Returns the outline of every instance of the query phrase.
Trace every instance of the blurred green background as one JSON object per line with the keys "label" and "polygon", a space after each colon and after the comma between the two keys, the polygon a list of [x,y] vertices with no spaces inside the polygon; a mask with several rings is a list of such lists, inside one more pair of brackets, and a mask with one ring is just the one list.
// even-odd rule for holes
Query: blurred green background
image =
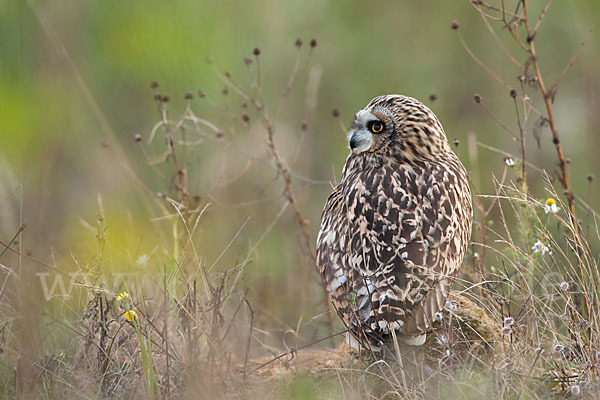
{"label": "blurred green background", "polygon": [[[148,195],[139,182],[153,193],[173,191],[172,185],[148,166],[133,135],[140,133],[146,141],[159,116],[149,82],[158,80],[160,92],[170,94],[169,115],[175,119],[186,109],[185,91],[195,93],[191,105],[196,115],[214,122],[224,131],[226,140],[243,148],[243,152],[209,139],[198,145],[188,166],[191,195],[199,195],[202,205],[211,203],[195,238],[201,260],[216,271],[235,267],[261,238],[281,209],[283,187],[265,152],[263,129],[252,112],[249,129],[239,122],[244,102],[232,90],[224,97],[223,83],[215,74],[207,56],[250,91],[254,90],[242,59],[260,47],[261,89],[270,113],[274,116],[296,59],[295,39],[302,38],[301,60],[305,60],[312,37],[318,43],[307,66],[298,77],[283,111],[275,121],[277,145],[294,174],[307,178],[293,181],[314,241],[321,212],[332,182],[340,173],[348,150],[344,134],[331,110],[337,108],[346,127],[354,114],[376,95],[401,92],[427,103],[442,121],[450,141],[460,140],[457,152],[470,170],[478,193],[493,193],[492,174],[502,175],[504,155],[476,145],[477,141],[518,156],[520,147],[472,98],[479,92],[488,110],[507,126],[517,132],[515,109],[508,90],[496,81],[468,55],[450,25],[455,19],[471,50],[511,86],[521,90],[517,77],[522,72],[509,61],[469,1],[259,1],[148,1],[0,0],[0,237],[6,242],[18,230],[21,208],[28,225],[21,245],[35,257],[70,272],[76,268],[69,253],[84,258],[94,254],[96,214],[103,213],[109,230],[107,249],[110,268],[116,271],[141,267],[135,262],[141,254],[150,256],[148,273],[161,269],[153,255],[167,253],[160,239],[164,229]],[[305,325],[322,310],[318,277],[305,254],[294,215],[289,207],[256,249],[237,289],[247,288],[260,317],[258,326],[266,329],[295,330],[301,317]],[[596,29],[559,86],[554,110],[576,195],[598,209],[600,191],[585,178],[591,173],[599,177],[600,46]],[[550,87],[598,21],[600,2],[593,0],[553,3],[535,39],[546,85]],[[558,164],[548,129],[543,131],[540,149],[532,136],[533,116],[526,127],[528,161],[554,174]],[[499,38],[522,64],[527,59],[504,30],[495,25]],[[530,193],[540,199],[547,197],[538,173],[530,169]],[[145,150],[154,155],[164,152],[164,139],[158,138]],[[530,15],[538,16],[545,2],[531,1]],[[197,90],[203,90],[208,98],[197,99]],[[304,120],[309,125],[304,134],[300,127]],[[542,110],[539,94],[533,101]],[[231,240],[233,244],[219,257]]]}

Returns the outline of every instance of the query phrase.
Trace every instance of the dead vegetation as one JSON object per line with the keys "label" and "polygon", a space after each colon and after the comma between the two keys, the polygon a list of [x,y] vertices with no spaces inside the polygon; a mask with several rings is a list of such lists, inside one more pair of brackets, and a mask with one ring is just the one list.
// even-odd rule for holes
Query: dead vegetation
{"label": "dead vegetation", "polygon": [[[311,139],[310,117],[321,74],[309,64],[317,42],[296,40],[297,58],[273,105],[265,100],[260,64],[264,60],[258,47],[243,61],[244,79],[222,70],[211,60],[216,78],[223,82],[222,94],[185,93],[182,113],[156,81],[151,84],[159,117],[152,130],[134,135],[142,163],[129,161],[120,166],[138,188],[148,220],[139,230],[152,229],[156,239],[151,247],[119,256],[110,225],[118,222],[106,216],[102,197],[98,202],[98,216],[94,224],[86,222],[88,250],[60,256],[52,263],[43,263],[26,254],[21,245],[27,227],[21,215],[18,229],[0,248],[3,283],[1,293],[2,395],[7,397],[84,398],[280,398],[284,397],[375,398],[547,398],[552,395],[573,398],[598,396],[600,280],[598,269],[599,234],[595,211],[575,195],[567,156],[561,145],[552,106],[560,100],[558,83],[575,60],[574,56],[551,85],[545,85],[534,41],[546,39],[536,34],[552,2],[534,19],[523,1],[489,3],[471,0],[501,51],[517,70],[516,79],[504,77],[474,55],[456,22],[452,24],[466,50],[506,91],[506,101],[514,104],[515,121],[501,121],[491,114],[490,122],[515,139],[516,148],[497,150],[504,160],[500,177],[489,177],[496,183],[494,194],[476,193],[476,220],[471,251],[440,324],[422,349],[388,349],[374,356],[339,345],[345,333],[331,311],[314,269],[314,250],[310,227],[318,217],[311,212],[310,222],[304,207],[317,200],[306,195],[307,188],[330,183],[309,178],[310,161],[299,161],[301,143]],[[314,314],[301,313],[295,325],[282,320],[263,305],[260,282],[244,282],[247,269],[260,264],[264,244],[280,233],[296,234],[297,279],[312,287],[296,300],[300,309],[311,303]],[[525,141],[530,133],[552,141],[558,158],[556,166],[535,166],[527,160]],[[227,238],[217,231],[230,215],[247,213],[247,206],[255,206],[241,225],[225,231]],[[221,195],[236,184],[252,195],[234,204],[222,202]],[[286,106],[304,104],[306,119],[287,121]],[[530,179],[544,180],[545,193],[530,193]],[[17,216],[19,193],[13,193],[0,207],[13,207]],[[514,39],[522,53],[512,55],[503,42]],[[251,220],[256,222],[250,240],[239,243]],[[210,260],[202,253],[210,246],[219,246],[218,256]],[[292,99],[301,83],[307,99]],[[476,93],[474,100],[487,113],[486,100]],[[551,130],[551,138],[539,136],[543,129]],[[293,226],[292,230],[276,230],[279,225]],[[128,266],[124,275],[118,271],[125,262]]]}

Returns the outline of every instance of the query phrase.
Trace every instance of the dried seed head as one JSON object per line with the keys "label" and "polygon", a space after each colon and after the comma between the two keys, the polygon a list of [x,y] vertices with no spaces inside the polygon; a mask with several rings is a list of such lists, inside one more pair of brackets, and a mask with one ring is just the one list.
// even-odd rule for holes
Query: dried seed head
{"label": "dried seed head", "polygon": [[526,78],[525,77],[524,75],[518,75],[517,79],[518,79],[519,82],[524,82]]}
{"label": "dried seed head", "polygon": [[206,96],[204,92],[202,90],[198,90],[197,94],[199,98],[204,98]]}
{"label": "dried seed head", "polygon": [[474,94],[474,102],[478,104],[481,103],[482,99],[482,95],[481,97],[479,94]]}
{"label": "dried seed head", "polygon": [[154,96],[154,100],[158,102],[161,102],[162,100],[162,95],[160,93],[156,93]]}
{"label": "dried seed head", "polygon": [[453,20],[451,24],[451,29],[456,30],[458,30],[459,26],[459,22],[455,20]]}
{"label": "dried seed head", "polygon": [[458,148],[458,147],[460,143],[461,142],[457,139],[455,139],[454,138],[453,143],[456,148]]}
{"label": "dried seed head", "polygon": [[335,107],[332,111],[332,116],[336,118],[340,116],[340,113],[338,109],[336,108]]}
{"label": "dried seed head", "polygon": [[259,56],[260,54],[261,53],[259,48],[257,47],[255,47],[253,51],[253,55],[255,56]]}
{"label": "dried seed head", "polygon": [[201,199],[201,196],[199,195],[195,195],[193,196],[193,200],[195,203],[199,203]]}
{"label": "dried seed head", "polygon": [[222,138],[224,135],[225,134],[221,131],[217,131],[215,134],[215,137],[218,138]]}
{"label": "dried seed head", "polygon": [[594,180],[594,175],[592,174],[588,174],[587,179],[590,183]]}
{"label": "dried seed head", "polygon": [[142,136],[139,134],[135,134],[134,136],[134,140],[136,143],[140,143],[142,140]]}
{"label": "dried seed head", "polygon": [[222,94],[225,96],[227,96],[229,94],[229,90],[227,86],[225,86],[222,90]]}
{"label": "dried seed head", "polygon": [[246,56],[243,60],[246,65],[250,65],[252,63],[252,59],[251,59],[247,57]]}
{"label": "dried seed head", "polygon": [[317,40],[313,38],[314,39],[311,39],[310,43],[310,47],[313,48],[315,48],[317,45]]}
{"label": "dried seed head", "polygon": [[227,71],[225,72],[224,73],[224,74],[227,78],[231,78],[231,73]]}
{"label": "dried seed head", "polygon": [[570,391],[573,396],[579,396],[579,395],[581,392],[580,386],[576,384],[575,384],[570,387]]}
{"label": "dried seed head", "polygon": [[511,89],[510,91],[510,95],[512,98],[516,98],[517,96],[517,91],[515,89]]}
{"label": "dried seed head", "polygon": [[510,317],[506,317],[505,319],[504,317],[503,324],[505,326],[510,326],[514,325],[514,318]]}
{"label": "dried seed head", "polygon": [[151,89],[157,89],[159,87],[159,83],[156,81],[152,81],[150,85]]}
{"label": "dried seed head", "polygon": [[429,95],[429,99],[432,103],[437,99],[437,95],[434,93],[433,93]]}
{"label": "dried seed head", "polygon": [[306,121],[303,121],[301,124],[301,130],[305,131],[307,129],[308,125]]}
{"label": "dried seed head", "polygon": [[190,92],[186,92],[184,96],[185,99],[188,100],[192,100],[193,98],[193,94]]}
{"label": "dried seed head", "polygon": [[301,38],[297,38],[295,42],[295,46],[299,48],[302,47],[303,43],[302,39]]}
{"label": "dried seed head", "polygon": [[248,115],[249,114],[243,113],[242,115],[242,119],[245,123],[249,123],[250,119]]}
{"label": "dried seed head", "polygon": [[564,281],[562,282],[561,282],[559,286],[561,290],[566,291],[569,289],[569,285],[568,282]]}
{"label": "dried seed head", "polygon": [[162,95],[161,97],[161,101],[165,103],[168,103],[170,100],[170,96],[168,95]]}

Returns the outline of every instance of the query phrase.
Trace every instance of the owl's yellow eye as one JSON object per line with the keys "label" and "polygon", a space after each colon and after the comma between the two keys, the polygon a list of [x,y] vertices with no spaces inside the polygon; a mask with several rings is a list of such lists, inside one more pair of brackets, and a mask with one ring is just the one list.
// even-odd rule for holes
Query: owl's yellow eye
{"label": "owl's yellow eye", "polygon": [[370,130],[374,133],[378,133],[382,131],[384,127],[384,124],[378,121],[373,121],[370,125]]}

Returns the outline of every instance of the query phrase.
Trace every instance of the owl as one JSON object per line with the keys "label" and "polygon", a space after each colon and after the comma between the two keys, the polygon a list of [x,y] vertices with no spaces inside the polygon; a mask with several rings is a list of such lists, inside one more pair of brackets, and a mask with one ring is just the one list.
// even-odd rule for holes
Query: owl
{"label": "owl", "polygon": [[449,145],[441,124],[431,110],[416,99],[400,95],[387,95],[374,98],[365,108],[357,112],[348,135],[350,149],[340,181],[328,198],[323,211],[317,243],[317,262],[320,273],[334,307],[354,338],[360,343],[375,346],[388,342],[392,333],[404,344],[422,345],[435,320],[439,318],[466,251],[471,232],[472,203],[466,170]]}

